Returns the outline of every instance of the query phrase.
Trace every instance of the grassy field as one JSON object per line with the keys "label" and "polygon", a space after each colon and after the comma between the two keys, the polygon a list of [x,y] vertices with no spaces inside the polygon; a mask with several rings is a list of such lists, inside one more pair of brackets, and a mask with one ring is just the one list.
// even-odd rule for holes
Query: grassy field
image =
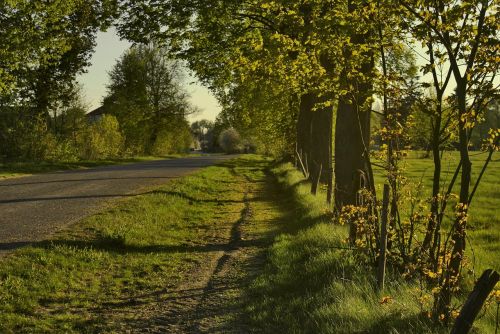
{"label": "grassy field", "polygon": [[[25,176],[33,174],[43,173],[57,171],[78,169],[91,168],[109,165],[114,165],[150,161],[162,159],[171,159],[185,157],[185,154],[175,154],[161,157],[145,156],[126,158],[109,159],[93,161],[87,161],[49,162],[44,161],[40,162],[22,162],[0,163],[0,181],[1,179]],[[188,156],[196,156],[194,153]]]}
{"label": "grassy field", "polygon": [[[470,207],[469,230],[469,235],[472,247],[468,247],[470,257],[476,256],[475,266],[478,271],[488,268],[500,269],[500,153],[496,153],[488,166]],[[411,152],[402,164],[405,175],[414,182],[422,182],[424,189],[422,196],[431,197],[433,169],[432,158],[421,158],[422,152]],[[444,193],[459,161],[459,156],[457,152],[445,152],[443,158],[442,192]],[[472,178],[474,184],[488,154],[480,152],[471,152],[471,157],[473,169]],[[377,181],[379,185],[383,184],[383,175],[379,169],[375,169]],[[459,179],[452,190],[455,194],[459,192]],[[475,254],[470,253],[474,250]],[[381,190],[381,185],[378,190]]]}

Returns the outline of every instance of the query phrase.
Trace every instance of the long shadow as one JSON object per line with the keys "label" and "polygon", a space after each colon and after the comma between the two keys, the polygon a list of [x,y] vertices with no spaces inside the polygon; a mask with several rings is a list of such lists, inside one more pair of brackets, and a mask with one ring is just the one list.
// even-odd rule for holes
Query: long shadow
{"label": "long shadow", "polygon": [[[52,172],[48,172],[38,175],[26,177],[22,179],[37,177],[38,178],[51,175],[59,175],[70,174],[74,175],[100,173],[101,172],[111,172],[116,171],[137,172],[155,170],[165,172],[166,169],[172,169],[175,171],[185,171],[185,169],[196,169],[210,166],[215,163],[219,164],[223,164],[226,158],[220,159],[216,157],[192,157],[190,158],[182,158],[178,159],[140,162],[122,165],[92,166],[88,169],[72,169]],[[0,186],[5,186],[31,184],[39,184],[57,182],[65,182],[66,180],[61,180],[33,182],[25,182],[27,183],[17,182],[21,179],[15,179],[17,183],[12,183],[12,180],[6,179],[8,180],[0,180]],[[95,178],[95,180],[101,180],[112,179],[114,178]],[[91,181],[94,179],[87,179],[82,181]],[[69,181],[77,181],[75,180],[67,180]]]}
{"label": "long shadow", "polygon": [[25,182],[9,183],[1,182],[0,187],[10,187],[16,186],[33,185],[42,184],[65,183],[78,182],[101,181],[124,180],[136,180],[159,179],[172,179],[177,177],[165,176],[157,176],[139,177],[136,176],[132,177],[113,177],[99,178],[77,179],[73,179],[55,180],[49,181],[29,182]]}
{"label": "long shadow", "polygon": [[[223,322],[216,328],[216,332],[227,333],[244,333],[253,332],[253,325],[246,311],[249,295],[246,295],[246,289],[256,277],[262,273],[267,261],[267,250],[273,243],[276,236],[283,234],[294,234],[305,228],[325,219],[325,217],[306,217],[309,209],[297,199],[295,189],[283,184],[279,184],[274,176],[269,172],[269,164],[265,164],[268,168],[265,169],[266,176],[260,191],[263,195],[251,198],[242,212],[240,221],[233,226],[231,244],[234,249],[238,249],[245,241],[241,239],[241,228],[244,228],[247,219],[251,221],[252,201],[265,201],[274,203],[281,214],[269,222],[271,229],[257,238],[261,250],[254,255],[246,259],[238,265],[245,270],[244,279],[238,282],[236,287],[226,285],[225,281],[220,281],[217,275],[231,258],[231,254],[227,252],[220,258],[210,279],[201,296],[202,300],[211,298],[210,296],[216,296],[235,288],[243,289],[245,293],[243,298],[226,303],[214,305],[208,304],[208,308],[201,303],[197,310],[190,315],[193,324],[188,332],[193,333],[203,332],[198,326],[204,318],[217,319],[222,318],[229,313],[234,315],[228,323]],[[247,170],[244,166],[240,166],[243,170]],[[300,181],[296,187],[304,182]],[[258,170],[262,170],[261,166]]]}
{"label": "long shadow", "polygon": [[14,250],[18,248],[24,247],[32,244],[31,242],[21,241],[17,241],[19,242],[14,242],[0,243],[0,251],[7,251]]}
{"label": "long shadow", "polygon": [[[247,260],[249,266],[253,272],[247,273],[243,298],[237,302],[237,307],[241,310],[234,319],[229,323],[220,328],[221,332],[235,333],[260,332],[263,328],[255,328],[255,322],[251,320],[246,308],[253,297],[253,292],[247,288],[261,274],[268,263],[267,254],[267,250],[273,243],[276,237],[280,235],[287,234],[295,235],[301,231],[327,219],[327,214],[323,214],[318,216],[310,216],[310,209],[304,201],[300,199],[297,190],[301,185],[309,182],[306,180],[301,180],[292,185],[278,182],[277,177],[281,175],[273,175],[269,168],[265,170],[266,174],[266,181],[263,188],[263,193],[267,196],[263,199],[275,203],[277,209],[281,214],[270,222],[270,226],[275,228],[262,236],[262,243],[266,249],[260,254]],[[224,315],[225,309],[218,310],[218,316]],[[280,332],[279,328],[271,332]],[[232,330],[237,327],[239,330]]]}
{"label": "long shadow", "polygon": [[25,202],[50,201],[69,200],[84,199],[107,198],[137,197],[136,196],[152,194],[162,194],[182,198],[191,202],[208,203],[212,202],[220,204],[229,203],[242,203],[242,201],[235,200],[213,199],[202,199],[196,198],[180,192],[159,190],[153,190],[153,191],[141,193],[133,194],[119,194],[97,195],[66,196],[46,197],[20,198],[18,199],[0,200],[0,204],[24,203]]}
{"label": "long shadow", "polygon": [[[58,239],[33,243],[26,242],[4,243],[0,243],[0,250],[11,249],[28,245],[39,248],[50,249],[62,246],[74,249],[90,249],[120,254],[128,254],[135,253],[140,254],[163,253],[205,253],[217,251],[225,251],[233,245],[224,243],[222,244],[212,243],[200,245],[194,244],[168,245],[133,245],[124,243],[121,238],[104,237],[103,238],[90,240],[74,240]],[[259,240],[241,240],[238,244],[238,248],[253,247],[257,247],[262,246],[263,242]]]}
{"label": "long shadow", "polygon": [[[189,251],[202,252],[223,251],[224,253],[218,260],[206,285],[202,288],[189,291],[174,291],[174,296],[166,296],[166,292],[157,291],[159,295],[163,294],[162,302],[172,301],[177,303],[185,299],[189,300],[194,298],[200,300],[197,308],[189,313],[190,326],[186,332],[193,333],[204,332],[200,327],[202,319],[218,319],[228,314],[234,314],[236,308],[241,311],[243,305],[237,301],[238,305],[222,303],[214,303],[212,299],[225,294],[228,291],[241,288],[249,284],[262,268],[263,260],[262,250],[270,246],[274,238],[279,231],[274,230],[267,233],[259,234],[255,237],[250,239],[243,239],[243,232],[247,222],[251,221],[252,213],[252,202],[261,201],[275,201],[281,190],[276,189],[276,184],[273,176],[267,173],[265,182],[258,182],[264,184],[255,197],[245,196],[244,202],[245,206],[240,214],[240,218],[232,227],[230,240],[224,244],[196,246],[185,246],[169,248],[168,251]],[[244,263],[238,264],[246,273],[243,281],[231,279],[228,283],[225,278],[221,281],[221,273],[236,252],[248,247],[259,250],[257,255],[245,258]],[[242,329],[247,323],[242,321],[242,317],[237,319],[239,320],[225,325],[219,332],[230,333],[246,331]],[[145,324],[151,324],[160,323],[173,324],[179,319],[171,319],[156,315],[148,319],[143,319]],[[228,168],[242,168],[242,172],[249,169],[243,161],[223,163]],[[286,215],[269,224],[285,227],[283,221],[290,218]],[[194,201],[201,201],[195,198],[174,192],[164,192],[170,195],[179,196]],[[129,327],[139,329],[141,324],[126,321]],[[145,296],[137,296],[132,299],[136,302]],[[120,305],[128,306],[129,301],[125,300]],[[262,170],[263,166],[249,168]],[[167,251],[164,247],[155,250],[158,251]],[[206,304],[204,300],[212,300]],[[290,211],[283,211],[292,215]],[[149,246],[146,251],[151,252]],[[268,167],[269,163],[263,165]],[[138,301],[146,303],[148,301]]]}
{"label": "long shadow", "polygon": [[221,204],[226,203],[243,203],[243,201],[235,200],[213,199],[202,199],[193,197],[181,192],[172,191],[160,190],[155,190],[150,192],[150,194],[162,194],[181,198],[190,201],[188,202],[199,203],[217,203]]}

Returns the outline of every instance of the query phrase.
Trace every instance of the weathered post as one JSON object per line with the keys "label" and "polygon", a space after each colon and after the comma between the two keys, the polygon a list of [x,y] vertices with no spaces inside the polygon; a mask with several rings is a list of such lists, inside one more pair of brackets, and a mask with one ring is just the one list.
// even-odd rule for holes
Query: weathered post
{"label": "weathered post", "polygon": [[388,218],[389,196],[390,188],[388,184],[385,184],[383,194],[383,202],[381,222],[381,230],[380,251],[378,265],[377,281],[378,285],[378,292],[383,291],[384,287],[385,279],[386,261],[387,239],[387,226]]}
{"label": "weathered post", "polygon": [[500,279],[500,274],[492,269],[488,269],[482,274],[461,310],[459,315],[456,320],[453,328],[450,334],[465,334],[469,333],[474,321],[486,300],[493,289]]}
{"label": "weathered post", "polygon": [[308,172],[302,160],[301,155],[302,154],[297,151],[296,152],[296,156],[298,159],[298,160],[300,163],[301,170],[303,174],[306,179],[309,177]]}

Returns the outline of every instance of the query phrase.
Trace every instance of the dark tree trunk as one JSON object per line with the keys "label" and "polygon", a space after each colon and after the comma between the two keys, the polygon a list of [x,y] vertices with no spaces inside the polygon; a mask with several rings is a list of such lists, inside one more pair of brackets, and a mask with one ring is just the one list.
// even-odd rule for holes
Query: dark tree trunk
{"label": "dark tree trunk", "polygon": [[329,138],[328,149],[329,153],[328,154],[327,187],[327,203],[330,204],[332,203],[333,191],[333,180],[334,174],[333,176],[334,171],[333,166],[333,110],[330,111],[328,118],[328,124],[329,130],[328,128]]}
{"label": "dark tree trunk", "polygon": [[337,114],[335,136],[335,201],[338,211],[345,205],[356,205],[356,199],[359,190],[365,187],[369,189],[373,189],[371,170],[369,163],[369,159],[370,121],[370,110],[361,110],[344,97],[339,100]]}
{"label": "dark tree trunk", "polygon": [[[311,193],[316,194],[318,183],[328,184],[329,180],[329,169],[331,157],[331,150],[330,148],[332,140],[332,136],[330,123],[332,119],[332,115],[333,111],[332,107],[322,107],[317,110],[313,111],[313,116],[311,126],[311,158],[310,163],[312,187],[311,188]],[[318,99],[318,102],[325,102],[322,101]]]}
{"label": "dark tree trunk", "polygon": [[301,157],[304,164],[306,160],[306,154],[308,155],[310,151],[311,147],[311,132],[312,110],[314,102],[313,99],[313,95],[309,93],[303,94],[300,98],[300,103],[298,119],[297,124],[297,152],[302,155]]}
{"label": "dark tree trunk", "polygon": [[[340,211],[344,205],[356,205],[359,189],[366,188],[374,194],[373,175],[369,155],[371,106],[368,100],[372,94],[372,84],[371,75],[374,65],[374,58],[371,50],[363,53],[364,61],[355,68],[362,75],[356,79],[348,79],[346,73],[342,73],[343,81],[342,85],[349,92],[339,98],[335,131],[335,201],[336,209]],[[356,34],[352,36],[353,46],[366,44],[371,32],[364,34]],[[355,227],[351,227],[350,237],[352,241],[355,236]],[[349,10],[354,11],[357,5],[349,2]],[[350,58],[351,50],[346,50],[346,59]],[[348,62],[346,72],[352,66]]]}
{"label": "dark tree trunk", "polygon": [[[440,135],[442,116],[441,97],[438,96],[438,104],[436,112],[436,117],[433,126],[434,126],[432,135],[431,146],[433,157],[434,166],[431,211],[431,216],[429,220],[421,250],[428,250],[432,240],[435,231],[438,227],[439,211],[439,200],[438,196],[440,191],[441,163],[440,150]],[[433,256],[433,250],[431,250],[429,255]]]}
{"label": "dark tree trunk", "polygon": [[489,269],[482,274],[468,298],[461,311],[457,319],[451,332],[451,334],[467,334],[472,328],[473,323],[478,315],[491,292],[500,279],[500,276],[495,270]]}

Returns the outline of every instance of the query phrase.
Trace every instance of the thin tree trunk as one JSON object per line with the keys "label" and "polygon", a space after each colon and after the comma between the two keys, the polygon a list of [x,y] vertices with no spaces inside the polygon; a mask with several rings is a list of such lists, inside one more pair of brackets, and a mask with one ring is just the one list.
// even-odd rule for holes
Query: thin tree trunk
{"label": "thin tree trunk", "polygon": [[[459,133],[459,146],[462,169],[458,210],[452,232],[452,239],[453,247],[451,252],[451,256],[443,287],[439,295],[437,302],[437,311],[434,317],[444,316],[446,320],[449,320],[452,294],[452,290],[458,278],[466,246],[466,238],[467,220],[469,201],[471,177],[472,165],[469,155],[468,146],[469,140],[465,121],[460,116]],[[464,115],[467,111],[466,104],[466,92],[467,82],[465,78],[457,83],[457,94],[458,108],[460,115]]]}

